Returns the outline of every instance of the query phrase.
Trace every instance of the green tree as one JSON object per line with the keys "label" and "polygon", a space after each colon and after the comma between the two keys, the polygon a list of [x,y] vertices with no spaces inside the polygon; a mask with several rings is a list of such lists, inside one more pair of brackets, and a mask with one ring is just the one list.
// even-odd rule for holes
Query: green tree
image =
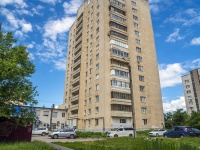
{"label": "green tree", "polygon": [[172,126],[172,120],[173,114],[171,112],[167,112],[169,113],[164,114],[165,126],[165,128],[170,129]]}
{"label": "green tree", "polygon": [[23,118],[32,118],[32,120],[35,116],[31,109],[22,109],[20,115],[16,115],[16,114],[15,110],[13,106],[16,105],[27,105],[32,106],[38,103],[37,102],[34,98],[34,97],[38,95],[38,94],[35,88],[30,80],[31,74],[35,73],[35,67],[33,63],[29,60],[28,54],[30,54],[26,51],[26,47],[22,45],[17,45],[17,40],[13,38],[11,31],[4,35],[1,30],[0,32],[0,117],[3,117],[10,118],[10,116],[15,115],[15,119],[18,116],[18,117]]}
{"label": "green tree", "polygon": [[188,125],[191,127],[195,128],[200,129],[200,112],[195,112],[194,110],[191,114],[190,118],[188,120]]}
{"label": "green tree", "polygon": [[184,111],[182,110],[184,109],[178,109],[173,113],[172,122],[173,126],[183,125],[187,125],[187,121],[188,117],[187,113]]}

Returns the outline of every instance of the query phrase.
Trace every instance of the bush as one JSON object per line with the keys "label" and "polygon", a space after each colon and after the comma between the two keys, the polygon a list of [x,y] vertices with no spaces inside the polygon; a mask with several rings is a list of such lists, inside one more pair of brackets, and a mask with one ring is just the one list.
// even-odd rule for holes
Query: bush
{"label": "bush", "polygon": [[78,138],[87,138],[87,137],[91,138],[95,138],[106,137],[106,133],[102,132],[96,132],[82,131],[76,131],[77,137]]}

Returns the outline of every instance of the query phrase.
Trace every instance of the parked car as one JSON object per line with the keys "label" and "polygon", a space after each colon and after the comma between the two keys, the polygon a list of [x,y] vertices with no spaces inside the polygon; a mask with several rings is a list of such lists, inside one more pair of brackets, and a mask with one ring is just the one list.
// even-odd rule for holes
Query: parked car
{"label": "parked car", "polygon": [[108,131],[107,133],[107,137],[118,137],[127,136],[132,137],[133,135],[133,128],[119,128],[113,131]]}
{"label": "parked car", "polygon": [[187,126],[177,126],[173,127],[168,131],[164,133],[163,132],[163,137],[180,138],[179,137],[191,136],[193,133],[192,128]]}
{"label": "parked car", "polygon": [[49,133],[48,128],[34,128],[36,129],[32,130],[32,135],[39,135],[44,136],[48,134]]}
{"label": "parked car", "polygon": [[193,137],[200,137],[200,130],[196,129],[197,128],[192,128],[192,133],[190,133],[190,136]]}
{"label": "parked car", "polygon": [[160,137],[158,136],[163,136],[163,133],[167,131],[163,129],[154,129],[153,131],[149,132],[149,136],[155,136]]}
{"label": "parked car", "polygon": [[75,138],[76,137],[76,133],[73,129],[65,128],[63,129],[61,129],[56,131],[49,134],[49,137],[53,138],[51,139],[56,139],[60,137]]}

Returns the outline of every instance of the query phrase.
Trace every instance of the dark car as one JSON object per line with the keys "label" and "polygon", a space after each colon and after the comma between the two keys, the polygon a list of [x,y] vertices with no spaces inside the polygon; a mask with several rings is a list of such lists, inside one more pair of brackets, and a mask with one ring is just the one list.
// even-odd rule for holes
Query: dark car
{"label": "dark car", "polygon": [[197,128],[192,128],[192,132],[190,134],[191,137],[200,137],[200,130],[196,129]]}
{"label": "dark car", "polygon": [[181,137],[190,136],[194,135],[194,132],[191,127],[185,126],[176,126],[174,127],[173,127],[168,131],[164,133],[163,132],[163,137],[180,138]]}

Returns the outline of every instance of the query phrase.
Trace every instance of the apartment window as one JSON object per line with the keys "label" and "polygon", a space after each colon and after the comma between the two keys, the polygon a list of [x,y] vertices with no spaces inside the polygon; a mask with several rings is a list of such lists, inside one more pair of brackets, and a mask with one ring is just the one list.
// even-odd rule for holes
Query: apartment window
{"label": "apartment window", "polygon": [[96,33],[100,32],[99,31],[99,26],[96,30]]}
{"label": "apartment window", "polygon": [[117,64],[121,67],[124,67],[124,63],[119,63]]}
{"label": "apartment window", "polygon": [[91,94],[92,90],[93,89],[89,88],[89,94]]}
{"label": "apartment window", "polygon": [[131,110],[132,110],[130,105],[126,105],[116,104],[111,104],[111,111],[120,111],[131,112]]}
{"label": "apartment window", "polygon": [[185,83],[189,83],[189,80],[185,80]]}
{"label": "apartment window", "polygon": [[139,75],[139,81],[143,81],[144,83],[144,76]]}
{"label": "apartment window", "polygon": [[99,54],[96,55],[96,60],[100,59],[99,58]]}
{"label": "apartment window", "polygon": [[57,116],[58,112],[53,112],[52,117],[57,118]]}
{"label": "apartment window", "polygon": [[99,45],[97,45],[96,48],[96,50],[99,50]]}
{"label": "apartment window", "polygon": [[90,37],[92,40],[93,35],[91,33]]}
{"label": "apartment window", "polygon": [[111,19],[117,20],[118,21],[124,23],[126,22],[126,19],[123,18],[113,14],[110,14]]}
{"label": "apartment window", "polygon": [[136,51],[139,53],[141,53],[141,48],[137,47],[136,46]]}
{"label": "apartment window", "polygon": [[144,103],[146,102],[146,97],[141,96],[140,99],[141,102]]}
{"label": "apartment window", "polygon": [[99,11],[96,16],[99,17]]}
{"label": "apartment window", "polygon": [[110,2],[122,8],[126,7],[125,6],[125,5],[116,0],[110,0]]}
{"label": "apartment window", "polygon": [[141,41],[139,39],[135,39],[135,41],[137,44],[141,44]]}
{"label": "apartment window", "polygon": [[99,40],[99,35],[96,39],[97,43]]}
{"label": "apartment window", "polygon": [[194,110],[194,108],[193,107],[189,107],[190,110]]}
{"label": "apartment window", "polygon": [[191,90],[186,91],[187,94],[190,94],[191,92]]}
{"label": "apartment window", "polygon": [[127,41],[128,37],[127,36],[118,32],[112,31],[111,29],[110,33],[111,35],[124,39],[126,39]]}
{"label": "apartment window", "polygon": [[110,40],[110,44],[113,44],[124,48],[128,48],[128,45],[122,42],[115,40]]}
{"label": "apartment window", "polygon": [[138,17],[134,15],[133,14],[133,19],[137,21],[138,21]]}
{"label": "apartment window", "polygon": [[90,99],[89,97],[89,103],[93,102],[92,101],[91,97]]}
{"label": "apartment window", "polygon": [[87,100],[85,100],[84,103],[84,105],[87,105]]}
{"label": "apartment window", "polygon": [[62,113],[62,117],[65,117],[65,113]]}
{"label": "apartment window", "polygon": [[36,110],[36,116],[40,116],[40,110]]}
{"label": "apartment window", "polygon": [[129,56],[130,55],[126,52],[113,48],[112,47],[111,52],[112,54],[117,55],[121,57],[123,57],[128,58]]}
{"label": "apartment window", "polygon": [[132,11],[136,13],[137,13],[137,9],[133,8],[132,7]]}
{"label": "apartment window", "polygon": [[132,1],[132,5],[135,6],[136,6],[136,2]]}
{"label": "apartment window", "polygon": [[92,41],[90,44],[90,48],[92,45]]}
{"label": "apartment window", "polygon": [[111,80],[111,86],[116,87],[129,88],[130,88],[129,83],[115,80]]}
{"label": "apartment window", "polygon": [[88,109],[88,113],[90,116],[91,113],[91,109]]}
{"label": "apartment window", "polygon": [[126,119],[120,119],[120,123],[126,123]]}
{"label": "apartment window", "polygon": [[99,84],[97,84],[96,87],[96,91],[100,90],[99,89]]}
{"label": "apartment window", "polygon": [[127,31],[127,27],[121,25],[115,22],[112,22],[111,20],[110,25],[112,27],[113,27],[123,30],[123,31]]}
{"label": "apartment window", "polygon": [[142,57],[141,56],[137,56],[137,60],[138,62],[142,62]]}
{"label": "apartment window", "polygon": [[90,59],[90,66],[92,63],[92,59]]}
{"label": "apartment window", "polygon": [[122,10],[112,6],[111,5],[110,10],[116,12],[120,14],[125,15],[125,11],[122,11]]}
{"label": "apartment window", "polygon": [[84,110],[84,115],[86,115],[86,110]]}
{"label": "apartment window", "polygon": [[99,24],[99,20],[97,20],[96,23],[97,26]]}
{"label": "apartment window", "polygon": [[138,65],[138,70],[143,72],[143,66]]}
{"label": "apartment window", "polygon": [[145,114],[147,113],[147,108],[142,107],[141,110],[142,113]]}
{"label": "apartment window", "polygon": [[90,127],[90,120],[88,120],[88,124]]}
{"label": "apartment window", "polygon": [[142,125],[147,125],[147,119],[142,119]]}
{"label": "apartment window", "polygon": [[189,101],[189,105],[193,105],[193,102],[191,101]]}
{"label": "apartment window", "polygon": [[99,107],[95,107],[95,113],[99,113]]}
{"label": "apartment window", "polygon": [[95,126],[98,126],[99,124],[99,120],[97,119],[95,119]]}
{"label": "apartment window", "polygon": [[87,73],[86,71],[86,78],[88,74]]}
{"label": "apartment window", "polygon": [[131,99],[131,95],[126,93],[115,92],[111,92],[111,98],[123,99],[127,99],[130,100]]}
{"label": "apartment window", "polygon": [[99,64],[96,65],[96,70],[100,69],[99,68]]}
{"label": "apartment window", "polygon": [[43,114],[43,116],[49,116],[49,111],[44,111]]}
{"label": "apartment window", "polygon": [[99,102],[99,95],[96,95],[95,98],[96,98],[96,102]]}
{"label": "apartment window", "polygon": [[89,78],[89,83],[91,83],[92,82],[92,78]]}
{"label": "apartment window", "polygon": [[116,77],[117,76],[128,78],[129,77],[129,73],[127,72],[126,72],[119,70],[114,70],[112,71]]}
{"label": "apartment window", "polygon": [[86,126],[86,120],[84,120],[84,126]]}
{"label": "apartment window", "polygon": [[96,7],[98,11],[99,8],[99,5]]}
{"label": "apartment window", "polygon": [[88,67],[88,63],[86,63],[86,67]]}
{"label": "apartment window", "polygon": [[186,89],[190,88],[190,85],[186,85]]}
{"label": "apartment window", "polygon": [[145,90],[145,86],[139,86],[141,92],[144,92]]}
{"label": "apartment window", "polygon": [[140,36],[140,35],[139,31],[134,30],[135,35]]}
{"label": "apartment window", "polygon": [[92,68],[90,68],[90,75],[92,72]]}
{"label": "apartment window", "polygon": [[96,79],[99,79],[99,74],[96,74]]}

